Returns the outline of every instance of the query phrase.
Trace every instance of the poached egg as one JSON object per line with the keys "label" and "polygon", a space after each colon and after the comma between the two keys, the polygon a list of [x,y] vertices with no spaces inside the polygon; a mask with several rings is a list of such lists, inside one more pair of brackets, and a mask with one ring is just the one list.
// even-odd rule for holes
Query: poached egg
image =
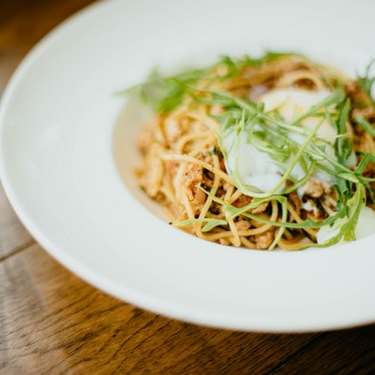
{"label": "poached egg", "polygon": [[[232,132],[227,133],[222,140],[223,146],[227,154],[227,167],[230,173],[236,170],[242,183],[255,187],[264,192],[271,191],[279,182],[289,163],[291,156],[285,163],[277,163],[268,153],[260,151],[255,145],[248,141],[249,134],[245,130],[240,132],[237,141],[239,143],[236,152],[234,146],[237,136]],[[317,104],[326,98],[331,94],[328,90],[310,91],[292,87],[286,88],[274,89],[261,96],[258,101],[263,102],[265,112],[272,111],[277,109],[279,113],[287,123],[291,123],[299,117],[304,114],[313,106]],[[317,132],[316,136],[329,143],[333,147],[326,147],[326,152],[328,152],[330,157],[335,158],[333,146],[337,135],[336,129],[332,126],[330,122],[325,120],[321,124]],[[312,131],[322,119],[309,117],[301,121],[301,126],[306,129],[308,133]],[[331,185],[335,184],[335,179],[331,176],[325,173],[319,171],[313,176]],[[301,165],[297,163],[290,175],[297,180],[302,178],[305,174]],[[290,138],[299,144],[303,143],[305,138],[297,133],[289,132]]]}

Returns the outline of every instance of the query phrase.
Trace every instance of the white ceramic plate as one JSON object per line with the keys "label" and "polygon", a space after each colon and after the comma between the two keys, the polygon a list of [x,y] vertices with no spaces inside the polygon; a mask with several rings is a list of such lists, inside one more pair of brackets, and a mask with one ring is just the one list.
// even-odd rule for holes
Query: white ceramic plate
{"label": "white ceramic plate", "polygon": [[24,61],[11,81],[1,104],[1,176],[8,196],[20,218],[36,239],[60,262],[83,278],[106,292],[142,307],[176,318],[207,325],[257,331],[309,331],[344,327],[373,322],[375,318],[374,284],[375,237],[323,250],[310,250],[296,253],[247,251],[208,243],[173,229],[144,207],[150,203],[137,191],[130,170],[135,165],[133,139],[140,126],[136,119],[119,132],[124,158],[121,173],[127,181],[124,185],[113,156],[113,134],[124,100],[113,96],[114,92],[141,80],[155,63],[167,69],[188,63],[208,62],[221,53],[234,54],[257,52],[266,47],[301,51],[353,73],[375,55],[373,16],[375,9],[374,1],[251,1],[247,0],[155,1],[108,1],[97,4],[69,20],[43,40]]}

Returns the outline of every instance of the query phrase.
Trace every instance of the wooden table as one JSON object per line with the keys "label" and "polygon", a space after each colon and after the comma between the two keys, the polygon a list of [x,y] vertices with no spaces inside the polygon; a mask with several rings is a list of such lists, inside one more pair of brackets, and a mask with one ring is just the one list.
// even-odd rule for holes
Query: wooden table
{"label": "wooden table", "polygon": [[[114,373],[129,374],[302,374],[358,374],[375,373],[375,325],[345,331],[296,335],[277,335],[246,333],[205,328],[172,320],[144,311],[103,294],[80,280],[50,257],[30,236],[17,219],[1,189],[0,194],[0,374],[110,374]],[[26,52],[45,34],[54,26],[72,13],[88,4],[90,0],[1,0],[0,5],[0,93],[4,87],[10,75]]]}

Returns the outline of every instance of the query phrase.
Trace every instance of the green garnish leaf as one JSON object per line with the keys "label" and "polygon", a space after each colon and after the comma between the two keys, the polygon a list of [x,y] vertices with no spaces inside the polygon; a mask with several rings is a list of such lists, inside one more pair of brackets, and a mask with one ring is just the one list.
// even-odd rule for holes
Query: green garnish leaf
{"label": "green garnish leaf", "polygon": [[375,155],[367,153],[361,153],[362,157],[361,161],[360,162],[357,167],[356,166],[355,172],[357,175],[361,175],[363,173],[367,166],[370,162],[375,163]]}
{"label": "green garnish leaf", "polygon": [[367,132],[370,136],[375,137],[375,129],[374,125],[370,124],[364,117],[360,116],[356,116],[354,119],[357,124],[361,126],[361,128]]}
{"label": "green garnish leaf", "polygon": [[375,75],[372,76],[371,72],[372,68],[375,63],[375,59],[373,59],[368,65],[366,68],[365,73],[363,76],[358,76],[357,81],[360,87],[364,90],[371,102],[373,106],[374,108],[375,106],[375,100],[373,96],[374,95],[373,90],[375,82]]}
{"label": "green garnish leaf", "polygon": [[342,236],[345,241],[352,241],[356,239],[355,232],[359,217],[361,211],[365,204],[366,192],[364,186],[360,184],[357,184],[357,189],[352,198],[349,200],[350,212],[348,219],[341,229]]}
{"label": "green garnish leaf", "polygon": [[226,220],[216,219],[204,219],[208,222],[203,226],[202,231],[203,232],[208,232],[214,228],[218,226],[228,225],[226,224],[228,224]]}
{"label": "green garnish leaf", "polygon": [[222,79],[226,79],[234,77],[240,75],[243,69],[247,67],[259,67],[264,64],[283,58],[293,56],[297,56],[304,57],[298,53],[292,52],[287,52],[267,50],[261,56],[257,57],[246,55],[244,57],[235,59],[230,57],[226,55],[222,56],[217,65],[222,65],[226,67],[226,74],[220,78]]}
{"label": "green garnish leaf", "polygon": [[245,66],[258,67],[266,63],[268,63],[282,58],[294,56],[304,57],[300,54],[292,51],[282,51],[270,50],[266,50],[264,54],[262,56],[258,57],[253,57],[249,55],[246,55],[241,61],[242,65]]}
{"label": "green garnish leaf", "polygon": [[340,103],[337,107],[339,114],[338,118],[336,122],[337,136],[335,144],[335,152],[338,159],[340,163],[344,164],[350,155],[352,151],[352,146],[350,141],[348,137],[348,133],[347,124],[349,119],[349,115],[351,107],[350,99],[346,99],[346,100]]}
{"label": "green garnish leaf", "polygon": [[354,183],[359,183],[359,181],[358,177],[355,176],[357,175],[350,173],[341,173],[337,175],[339,176],[337,177],[350,181]]}
{"label": "green garnish leaf", "polygon": [[157,69],[154,69],[144,83],[132,87],[118,94],[133,95],[138,96],[145,104],[151,106],[157,113],[165,113],[171,111],[181,104],[186,95],[191,91],[191,86],[204,76],[207,71],[206,69],[194,69],[188,70],[176,75],[167,77],[163,77]]}

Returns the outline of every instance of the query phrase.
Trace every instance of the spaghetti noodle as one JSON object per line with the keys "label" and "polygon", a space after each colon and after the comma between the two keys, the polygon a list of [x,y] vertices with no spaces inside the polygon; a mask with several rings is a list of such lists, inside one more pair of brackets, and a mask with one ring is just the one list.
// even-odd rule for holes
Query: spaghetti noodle
{"label": "spaghetti noodle", "polygon": [[[357,223],[365,206],[374,207],[375,149],[375,107],[371,92],[373,80],[368,69],[365,76],[354,80],[333,68],[318,64],[299,54],[267,52],[263,57],[235,59],[225,57],[212,66],[202,69],[191,70],[169,77],[162,77],[155,73],[144,83],[127,91],[138,95],[155,110],[155,117],[141,133],[139,141],[142,163],[136,172],[140,185],[148,195],[164,207],[172,224],[203,239],[223,244],[249,248],[298,250],[313,246],[323,247],[355,239]],[[304,102],[312,101],[312,105],[304,108]]]}

